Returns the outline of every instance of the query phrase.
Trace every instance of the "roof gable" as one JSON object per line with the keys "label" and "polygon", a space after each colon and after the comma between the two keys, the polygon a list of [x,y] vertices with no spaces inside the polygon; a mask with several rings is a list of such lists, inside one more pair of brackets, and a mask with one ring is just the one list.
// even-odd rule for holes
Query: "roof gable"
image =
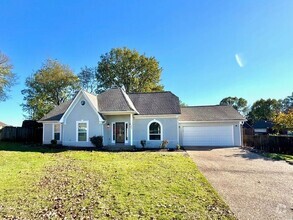
{"label": "roof gable", "polygon": [[92,94],[85,91],[83,91],[83,93],[87,98],[90,103],[90,104],[95,111],[97,112],[99,111],[98,106],[98,100],[97,96]]}
{"label": "roof gable", "polygon": [[74,107],[77,103],[77,100],[82,96],[88,101],[92,109],[95,111],[99,118],[99,120],[103,121],[104,120],[102,115],[98,112],[98,105],[97,96],[81,90],[78,93],[73,99],[64,103],[62,103],[58,106],[57,106],[51,111],[38,121],[58,121],[63,122],[70,113]]}
{"label": "roof gable", "polygon": [[102,116],[100,114],[98,110],[97,101],[97,100],[96,96],[82,90],[80,90],[78,94],[75,97],[69,107],[68,107],[60,120],[60,122],[62,122],[66,121],[67,116],[69,115],[75,106],[78,102],[78,101],[82,96],[89,102],[90,106],[94,111],[97,115],[99,119],[99,121],[103,121],[104,120]]}
{"label": "roof gable", "polygon": [[179,121],[216,121],[235,120],[240,120],[244,121],[245,119],[240,113],[231,106],[226,106],[217,105],[213,106],[195,106],[181,107],[181,114],[179,118]]}

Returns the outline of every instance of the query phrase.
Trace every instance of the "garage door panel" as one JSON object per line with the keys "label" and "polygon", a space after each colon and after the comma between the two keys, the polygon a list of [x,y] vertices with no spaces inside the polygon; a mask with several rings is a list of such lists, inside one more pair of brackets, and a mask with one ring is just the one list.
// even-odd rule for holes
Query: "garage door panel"
{"label": "garage door panel", "polygon": [[234,145],[233,132],[233,126],[231,125],[226,125],[224,126],[189,126],[183,127],[183,146],[232,146]]}

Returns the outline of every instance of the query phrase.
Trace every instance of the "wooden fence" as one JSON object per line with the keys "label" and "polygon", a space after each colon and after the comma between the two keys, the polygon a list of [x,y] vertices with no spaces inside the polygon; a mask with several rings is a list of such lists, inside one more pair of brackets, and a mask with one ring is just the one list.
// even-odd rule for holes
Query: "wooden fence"
{"label": "wooden fence", "polygon": [[253,148],[267,152],[273,153],[277,153],[288,154],[293,155],[293,136],[285,136],[265,135],[243,135],[243,145],[246,146],[253,147]]}
{"label": "wooden fence", "polygon": [[5,127],[0,130],[0,140],[5,141],[25,142],[28,143],[41,143],[42,141],[42,128],[35,128],[17,127]]}

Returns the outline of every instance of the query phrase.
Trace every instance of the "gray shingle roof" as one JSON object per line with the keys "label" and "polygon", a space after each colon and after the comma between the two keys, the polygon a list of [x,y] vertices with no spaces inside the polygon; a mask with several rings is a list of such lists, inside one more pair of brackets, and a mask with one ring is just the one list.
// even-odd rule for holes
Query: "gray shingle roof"
{"label": "gray shingle roof", "polygon": [[128,95],[136,108],[140,115],[151,115],[170,114],[180,114],[180,109],[179,100],[177,96],[170,92],[153,92],[149,93],[129,93]]}
{"label": "gray shingle roof", "polygon": [[[95,104],[95,96],[90,96],[86,93],[92,101],[93,105],[97,105],[98,111],[102,113],[114,111],[130,111],[135,112],[141,115],[149,115],[172,114],[180,114],[181,112],[178,97],[170,92],[163,92],[141,93],[133,93],[127,94],[119,88],[113,88],[115,89],[110,89],[98,95],[97,98],[98,102]],[[67,109],[71,105],[72,100],[58,106],[42,118],[40,121],[55,121],[60,120]]]}
{"label": "gray shingle roof", "polygon": [[272,128],[274,126],[273,122],[268,121],[264,120],[259,120],[255,122],[253,126],[253,128],[257,129],[261,129]]}
{"label": "gray shingle roof", "polygon": [[57,106],[51,111],[47,114],[41,119],[39,120],[42,121],[59,121],[62,117],[65,112],[70,105],[73,100],[69,100],[71,101],[68,101],[64,103],[62,103],[58,106]]}
{"label": "gray shingle roof", "polygon": [[98,95],[98,107],[100,112],[111,111],[133,111],[135,110],[131,108],[126,99],[121,89],[117,88],[112,88],[114,89],[110,89]]}
{"label": "gray shingle roof", "polygon": [[197,106],[181,107],[181,114],[179,117],[179,121],[215,121],[236,120],[245,120],[243,116],[231,106],[224,106],[217,105],[213,106]]}

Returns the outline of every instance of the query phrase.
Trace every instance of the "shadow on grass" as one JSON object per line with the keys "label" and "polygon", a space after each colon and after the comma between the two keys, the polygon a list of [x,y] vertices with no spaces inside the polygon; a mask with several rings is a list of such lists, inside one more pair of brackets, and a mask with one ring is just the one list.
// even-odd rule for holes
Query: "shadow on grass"
{"label": "shadow on grass", "polygon": [[9,151],[26,152],[30,152],[49,153],[57,153],[66,151],[67,149],[62,147],[56,146],[58,147],[44,146],[40,145],[42,144],[25,144],[17,142],[1,142],[0,140],[0,151]]}
{"label": "shadow on grass", "polygon": [[286,155],[273,153],[269,153],[260,151],[253,149],[244,148],[240,148],[241,152],[242,153],[236,153],[231,155],[227,155],[224,157],[240,157],[249,160],[258,160],[273,161],[273,162],[277,161],[290,159],[291,156],[290,155]]}
{"label": "shadow on grass", "polygon": [[249,160],[260,160],[258,159],[266,160],[270,160],[272,159],[263,156],[263,155],[247,151],[243,150],[242,149],[243,153],[236,153],[231,155],[227,155],[224,157],[239,157]]}
{"label": "shadow on grass", "polygon": [[[278,160],[276,156],[275,158],[270,157],[270,158],[268,157],[264,154],[257,152],[249,151],[251,150],[239,147],[229,147],[225,146],[217,147],[204,146],[200,147],[199,146],[197,147],[184,147],[185,150],[190,151],[210,151],[219,149],[228,150],[227,155],[223,155],[225,156],[223,157],[240,157],[249,160],[255,160],[259,159],[266,160]],[[238,150],[237,153],[232,153],[232,155],[230,150],[234,148],[241,151],[239,152]],[[225,152],[223,153],[225,154]]]}
{"label": "shadow on grass", "polygon": [[184,150],[169,149],[153,148],[139,148],[131,147],[125,148],[117,147],[119,148],[111,147],[107,147],[107,146],[102,148],[90,147],[68,147],[60,145],[54,146],[49,145],[33,144],[25,144],[17,142],[1,142],[0,140],[0,151],[10,151],[25,152],[29,152],[50,153],[58,153],[68,151],[89,151],[110,152],[183,152]]}

